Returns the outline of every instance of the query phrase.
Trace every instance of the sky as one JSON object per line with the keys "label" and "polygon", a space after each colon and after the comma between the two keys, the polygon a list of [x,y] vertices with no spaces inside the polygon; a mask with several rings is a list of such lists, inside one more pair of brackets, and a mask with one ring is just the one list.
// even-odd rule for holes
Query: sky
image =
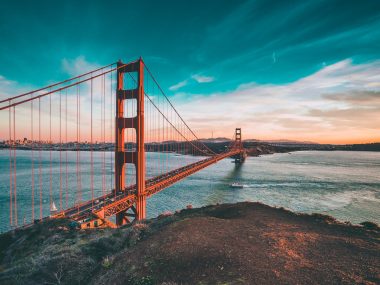
{"label": "sky", "polygon": [[208,0],[196,1],[96,1],[12,1],[2,0],[0,12],[0,99],[43,86],[121,59],[125,62],[142,57],[182,116],[200,137],[230,137],[235,127],[242,127],[243,139],[277,140],[284,139],[325,143],[359,143],[380,141],[380,1],[371,0],[351,1],[241,1],[237,0],[221,1]]}

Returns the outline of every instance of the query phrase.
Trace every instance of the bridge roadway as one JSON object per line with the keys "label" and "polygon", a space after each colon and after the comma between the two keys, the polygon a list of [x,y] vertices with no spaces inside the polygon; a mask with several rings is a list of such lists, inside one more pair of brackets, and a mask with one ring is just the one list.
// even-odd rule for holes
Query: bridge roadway
{"label": "bridge roadway", "polygon": [[[68,209],[52,215],[52,217],[68,217],[80,221],[85,219],[94,213],[101,216],[104,218],[112,216],[122,211],[129,209],[135,203],[137,198],[136,193],[136,184],[128,187],[123,191],[116,193],[112,190],[110,193],[89,201],[74,206]],[[148,197],[166,188],[192,174],[225,158],[240,154],[244,150],[240,149],[232,149],[228,151],[199,161],[171,171],[159,176],[146,180],[146,186],[145,195]]]}

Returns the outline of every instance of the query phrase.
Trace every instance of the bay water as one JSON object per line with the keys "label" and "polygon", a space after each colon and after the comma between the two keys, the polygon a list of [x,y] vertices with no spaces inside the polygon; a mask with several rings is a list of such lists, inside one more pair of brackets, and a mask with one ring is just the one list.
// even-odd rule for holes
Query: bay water
{"label": "bay water", "polygon": [[[273,206],[286,208],[296,212],[309,213],[318,213],[330,215],[342,221],[348,221],[355,224],[366,221],[380,223],[380,152],[316,151],[300,151],[289,153],[281,153],[256,157],[248,157],[244,164],[235,166],[231,159],[226,159],[193,175],[149,198],[147,204],[148,217],[154,217],[166,211],[174,212],[190,204],[195,207],[219,203],[232,203],[242,201],[257,201]],[[40,213],[39,204],[41,191],[43,217],[50,214],[49,192],[51,188],[53,200],[58,208],[66,206],[66,196],[69,207],[80,196],[83,201],[91,197],[90,178],[90,153],[82,151],[80,155],[80,176],[78,181],[77,168],[77,153],[72,151],[64,152],[51,151],[51,160],[49,151],[34,152],[34,183],[31,174],[31,151],[17,150],[17,193],[18,225],[31,222],[32,184],[34,185],[35,218],[39,218]],[[11,230],[9,205],[10,197],[10,173],[9,150],[4,149],[0,151],[0,232]],[[113,152],[106,152],[104,158],[100,152],[93,154],[94,166],[94,196],[110,191],[113,184]],[[147,153],[147,172],[150,177],[159,173],[159,161],[169,156],[166,167],[172,169],[203,158],[171,153]],[[233,182],[240,182],[244,188],[230,188]],[[58,163],[65,160],[67,152],[67,177],[66,173],[66,163]],[[79,195],[76,190],[79,182],[81,190]],[[62,205],[60,205],[60,195],[62,195]]]}

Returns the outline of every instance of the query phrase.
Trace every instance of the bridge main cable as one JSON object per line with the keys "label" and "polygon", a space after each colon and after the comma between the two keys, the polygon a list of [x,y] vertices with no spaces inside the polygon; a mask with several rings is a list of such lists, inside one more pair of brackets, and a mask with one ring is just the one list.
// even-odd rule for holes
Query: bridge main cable
{"label": "bridge main cable", "polygon": [[[32,101],[33,100],[38,99],[57,92],[61,91],[80,84],[86,82],[104,75],[122,68],[128,64],[124,64],[124,65],[108,70],[90,77],[65,86],[60,88],[55,89],[45,93],[11,104],[5,105],[7,106],[0,107],[0,111],[3,110],[28,102]],[[10,102],[11,101],[17,98],[35,93],[36,92],[49,88],[50,87],[45,87],[37,90],[33,91],[3,100],[0,103]],[[108,65],[105,67],[94,70],[81,75],[74,78],[65,80],[65,82],[67,82],[84,76],[95,72],[105,68],[113,65],[115,63]],[[62,82],[54,84],[51,86],[56,86],[62,84],[63,82],[62,80]]]}
{"label": "bridge main cable", "polygon": [[[178,112],[165,93],[161,87],[144,61],[143,62],[143,63],[146,69],[153,80],[161,92],[162,94],[168,102],[178,116],[184,124],[197,140],[199,142],[208,150],[213,154],[217,154],[213,151],[203,143],[202,143],[198,137],[194,132],[188,125],[184,120],[180,114]],[[164,116],[160,110],[158,108],[153,102],[149,96],[150,95],[146,94],[148,98],[151,102],[162,115]],[[179,132],[178,129],[177,132]]]}
{"label": "bridge main cable", "polygon": [[8,101],[17,99],[34,93],[50,88],[63,84],[68,82],[82,77],[93,73],[98,71],[109,67],[117,63],[115,62],[91,71],[85,73],[68,79],[64,80],[60,82],[55,83],[41,88],[18,95],[1,100],[0,103],[3,103]]}
{"label": "bridge main cable", "polygon": [[[195,148],[204,154],[208,155],[210,154],[201,149],[197,146],[190,140],[178,130],[178,128],[173,125],[173,124],[167,117],[159,108],[153,101],[148,94],[147,94],[144,89],[144,94],[155,108],[163,117],[172,127],[173,129],[177,131],[177,133],[193,146]],[[157,82],[152,75],[151,76],[162,93],[165,97],[165,99],[166,99],[182,121],[194,136],[199,142],[199,139],[189,127],[179,114],[175,108],[167,97],[163,92],[161,88]],[[210,149],[205,145],[206,144],[200,143],[213,154],[215,155],[217,154]],[[136,79],[129,73],[128,74],[132,80],[136,83],[137,83]],[[144,62],[144,66],[148,69]]]}

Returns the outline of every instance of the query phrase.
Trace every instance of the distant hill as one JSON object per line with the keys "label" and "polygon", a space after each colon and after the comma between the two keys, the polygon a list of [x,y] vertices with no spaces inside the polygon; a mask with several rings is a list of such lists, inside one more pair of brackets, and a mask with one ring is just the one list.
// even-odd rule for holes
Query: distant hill
{"label": "distant hill", "polygon": [[200,142],[215,143],[227,142],[231,141],[231,139],[223,137],[219,137],[217,138],[205,138],[199,139]]}
{"label": "distant hill", "polygon": [[[244,142],[253,142],[270,143],[289,144],[318,144],[318,143],[310,141],[300,141],[284,139],[268,140],[248,139],[243,139]],[[201,141],[202,142],[217,143],[229,141],[231,141],[231,139],[223,137],[220,137],[216,138],[203,138],[198,141]]]}
{"label": "distant hill", "polygon": [[341,145],[336,145],[333,147],[337,150],[341,150],[356,151],[380,151],[380,141],[379,143],[375,143],[359,144]]}
{"label": "distant hill", "polygon": [[263,140],[260,142],[273,143],[290,144],[311,144],[316,145],[314,144],[319,144],[319,143],[308,141],[299,141],[284,139],[280,139],[278,140]]}
{"label": "distant hill", "polygon": [[[244,147],[248,149],[248,155],[256,155],[280,152],[298,151],[305,150],[317,150],[332,151],[336,150],[353,151],[380,151],[380,142],[375,143],[353,144],[336,145],[332,144],[322,144],[310,141],[298,141],[285,139],[271,140],[267,140],[247,139],[243,141]],[[200,140],[213,150],[219,151],[223,151],[228,144],[232,140],[227,138],[210,138],[208,139],[202,139]]]}

